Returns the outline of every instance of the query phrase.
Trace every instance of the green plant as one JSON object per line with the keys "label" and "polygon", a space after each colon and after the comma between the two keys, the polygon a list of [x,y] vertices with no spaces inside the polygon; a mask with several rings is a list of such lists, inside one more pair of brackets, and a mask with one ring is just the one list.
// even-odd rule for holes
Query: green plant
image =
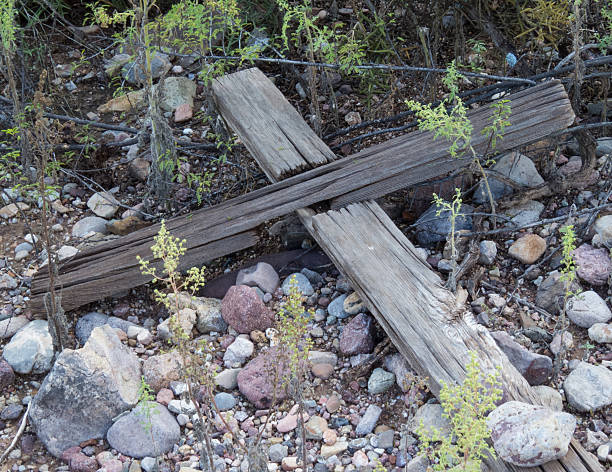
{"label": "green plant", "polygon": [[[434,132],[434,140],[441,136],[451,143],[449,150],[452,157],[461,157],[466,151],[470,154],[474,163],[483,177],[492,212],[495,215],[495,204],[485,171],[480,161],[480,157],[472,145],[473,127],[467,115],[467,109],[458,95],[459,91],[458,80],[462,77],[456,67],[455,60],[448,65],[448,71],[443,80],[444,85],[449,89],[449,96],[443,99],[438,106],[434,107],[430,104],[425,105],[412,100],[406,102],[409,109],[415,112],[418,120],[419,129]],[[491,123],[482,130],[482,134],[490,136],[484,153],[485,157],[491,149],[495,149],[498,139],[502,139],[505,128],[511,124],[507,119],[511,112],[509,100],[499,100],[491,105],[492,114]]]}
{"label": "green plant", "polygon": [[602,19],[601,28],[602,31],[596,31],[594,35],[599,44],[599,47],[602,54],[605,54],[607,50],[612,44],[612,0],[596,0],[596,2],[602,6],[600,11]]}
{"label": "green plant", "polygon": [[457,252],[456,223],[457,217],[462,215],[461,211],[462,199],[461,191],[459,188],[455,188],[455,194],[451,202],[447,202],[435,193],[433,193],[433,201],[437,208],[436,212],[436,216],[440,216],[444,212],[449,212],[450,231],[449,240],[451,248],[451,262],[452,270],[447,283],[448,288],[454,292],[456,289],[456,282],[457,260],[458,256]]}
{"label": "green plant", "polygon": [[517,38],[527,35],[533,34],[536,40],[541,43],[546,42],[556,47],[563,35],[567,30],[570,20],[570,0],[535,0],[535,2],[526,3],[524,7],[520,10],[521,17],[528,27],[518,34]]}
{"label": "green plant", "polygon": [[443,382],[440,394],[440,401],[444,411],[444,416],[450,420],[453,434],[444,436],[441,431],[434,428],[426,428],[422,423],[417,429],[417,433],[421,442],[421,448],[428,456],[432,462],[434,471],[475,472],[480,472],[482,460],[489,454],[496,456],[493,448],[486,443],[491,434],[486,423],[486,415],[496,407],[496,402],[502,398],[501,384],[499,380],[499,371],[488,374],[483,373],[481,369],[475,353],[470,351],[470,361],[466,366],[466,377],[461,385],[449,385]]}

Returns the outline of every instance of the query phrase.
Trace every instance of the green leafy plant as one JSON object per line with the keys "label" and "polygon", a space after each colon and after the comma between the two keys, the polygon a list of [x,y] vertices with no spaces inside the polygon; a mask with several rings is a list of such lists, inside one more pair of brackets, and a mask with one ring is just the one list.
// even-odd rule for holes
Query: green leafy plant
{"label": "green leafy plant", "polygon": [[594,35],[599,44],[599,47],[602,54],[605,54],[607,50],[612,44],[612,0],[596,0],[597,3],[601,5],[600,13],[603,21],[601,25],[602,26],[601,31],[596,31]]}
{"label": "green leafy plant", "polygon": [[[454,60],[447,67],[447,73],[442,81],[449,90],[449,96],[442,100],[438,106],[434,107],[430,104],[425,105],[412,100],[406,102],[409,109],[415,112],[420,129],[434,132],[434,140],[441,136],[450,142],[449,152],[452,157],[462,157],[466,152],[470,154],[474,163],[483,177],[492,212],[495,214],[495,204],[484,168],[481,163],[481,158],[472,145],[473,127],[467,115],[467,109],[458,95],[459,91],[458,81],[461,77]],[[485,154],[496,147],[498,139],[503,139],[504,129],[511,124],[507,119],[511,112],[509,100],[499,100],[491,105],[492,114],[491,123],[482,130],[482,134],[490,136]]]}
{"label": "green leafy plant", "polygon": [[491,434],[486,423],[486,415],[496,407],[496,403],[502,398],[501,384],[499,380],[499,372],[487,374],[482,372],[475,353],[470,351],[470,361],[466,366],[466,376],[462,385],[449,385],[443,382],[440,394],[440,401],[444,411],[444,416],[450,420],[452,427],[452,434],[445,436],[441,431],[434,428],[426,428],[422,423],[417,429],[417,433],[421,442],[421,448],[427,455],[432,462],[434,471],[474,472],[480,472],[482,460],[489,454],[496,456],[493,448],[486,443]]}
{"label": "green leafy plant", "polygon": [[451,262],[452,270],[447,283],[448,288],[454,292],[456,289],[456,283],[457,261],[458,256],[457,252],[456,223],[457,217],[461,216],[462,197],[460,188],[455,188],[455,194],[451,202],[447,202],[435,193],[433,193],[433,201],[437,208],[436,212],[436,216],[440,216],[443,212],[448,212],[449,216],[450,228],[449,240],[451,248]]}

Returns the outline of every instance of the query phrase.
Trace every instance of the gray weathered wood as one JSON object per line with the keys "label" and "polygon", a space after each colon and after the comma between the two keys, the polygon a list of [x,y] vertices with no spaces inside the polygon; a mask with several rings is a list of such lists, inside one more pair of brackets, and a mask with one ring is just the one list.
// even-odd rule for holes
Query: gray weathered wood
{"label": "gray weathered wood", "polygon": [[[193,266],[255,244],[257,240],[255,228],[266,221],[314,204],[359,192],[372,198],[428,179],[460,166],[468,165],[470,161],[453,159],[444,152],[448,144],[432,139],[432,133],[416,132],[392,140],[359,153],[310,170],[277,183],[212,207],[195,211],[191,215],[178,217],[167,221],[167,227],[175,235],[186,240],[187,254],[186,260]],[[136,254],[146,258],[160,225],[153,225],[81,253],[61,268],[56,285],[62,292],[62,302],[65,309],[69,310],[145,283],[150,279],[141,275],[136,259]],[[509,149],[540,139],[550,133],[567,127],[574,119],[563,86],[557,82],[549,82],[511,96],[511,100],[516,101],[504,139],[497,147]],[[48,288],[47,274],[44,270],[33,279],[31,309],[38,315],[44,315],[42,297]],[[475,145],[482,147],[480,130],[489,111],[487,106],[469,113],[474,122]],[[307,139],[302,140],[292,139],[300,156],[308,155]],[[257,122],[251,121],[254,130]]]}

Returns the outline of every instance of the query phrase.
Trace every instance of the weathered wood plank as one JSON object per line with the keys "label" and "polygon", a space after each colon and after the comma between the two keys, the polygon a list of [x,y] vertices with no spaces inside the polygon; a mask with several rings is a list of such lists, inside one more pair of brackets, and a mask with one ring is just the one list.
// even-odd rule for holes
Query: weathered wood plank
{"label": "weathered wood plank", "polygon": [[[465,377],[465,366],[469,361],[470,351],[476,352],[482,368],[489,373],[499,366],[505,398],[541,405],[539,398],[498,347],[486,328],[477,324],[469,310],[458,304],[454,296],[442,286],[440,278],[424,264],[416,254],[415,248],[375,202],[353,204],[340,210],[309,216],[302,212],[305,219],[309,220],[309,229],[321,247],[349,280],[368,308],[390,337],[394,344],[414,369],[426,379],[432,392],[438,397],[443,383],[462,382]],[[590,472],[603,470],[577,442],[573,441],[568,455],[563,459],[546,464],[541,470],[553,472],[577,471]],[[492,471],[525,470],[492,458],[486,463]]]}
{"label": "weathered wood plank", "polygon": [[236,132],[252,155],[268,157],[261,160],[262,168],[270,178],[276,181],[303,170],[313,168],[336,160],[336,156],[327,146],[308,126],[296,110],[262,72],[255,67],[218,78],[212,84],[213,94],[216,104],[223,117]]}
{"label": "weathered wood plank", "polygon": [[[447,145],[440,140],[434,141],[431,133],[417,132],[400,137],[357,154],[327,164],[286,179],[280,182],[212,207],[196,211],[190,215],[174,218],[167,222],[168,229],[178,236],[186,240],[187,254],[191,262],[200,263],[244,248],[247,243],[254,244],[256,240],[254,233],[224,245],[222,241],[234,236],[253,231],[256,227],[266,221],[314,204],[347,195],[357,191],[368,192],[368,186],[376,186],[374,192],[377,196],[439,175],[458,165],[469,165],[469,160],[457,161],[446,154]],[[81,253],[60,269],[57,286],[62,292],[62,302],[65,309],[69,310],[113,294],[145,283],[136,261],[136,255],[146,256],[160,225],[153,225]],[[549,82],[511,96],[516,105],[510,117],[511,125],[506,129],[505,138],[500,144],[501,149],[512,148],[540,139],[551,132],[565,128],[574,120],[563,86],[557,82]],[[35,313],[43,314],[42,296],[47,290],[49,282],[45,273],[41,272],[33,279],[31,308]],[[490,109],[484,107],[469,113],[470,119],[474,118],[475,145],[482,146],[480,131]],[[120,285],[113,278],[118,272],[123,272]],[[524,127],[523,122],[530,122],[539,117],[530,127]],[[209,244],[219,242],[211,252]]]}

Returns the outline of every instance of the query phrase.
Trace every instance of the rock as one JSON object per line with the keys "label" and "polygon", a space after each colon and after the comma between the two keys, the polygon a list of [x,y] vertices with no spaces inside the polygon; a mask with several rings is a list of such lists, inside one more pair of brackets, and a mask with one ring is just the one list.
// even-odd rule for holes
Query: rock
{"label": "rock", "polygon": [[183,105],[188,105],[190,110],[194,107],[194,98],[196,94],[196,86],[195,82],[185,77],[167,77],[163,83],[163,89],[161,94],[160,107],[165,111],[173,112]]}
{"label": "rock", "polygon": [[21,374],[39,374],[48,372],[51,368],[54,356],[54,350],[51,336],[49,332],[48,324],[46,320],[35,320],[30,322],[18,331],[11,339],[9,343],[4,346],[3,357],[11,366],[14,371]]}
{"label": "rock", "polygon": [[[565,282],[561,278],[561,273],[558,271],[553,271],[547,278],[542,281],[538,287],[536,294],[536,305],[542,308],[552,314],[558,314],[563,303],[565,292]],[[581,292],[581,287],[575,280],[570,287],[570,291],[574,293]]]}
{"label": "rock", "polygon": [[175,109],[174,114],[174,121],[177,123],[181,123],[190,120],[193,116],[193,108],[189,103],[185,103],[180,105]]}
{"label": "rock", "polygon": [[195,404],[190,400],[180,400],[176,399],[172,400],[168,403],[168,410],[173,413],[177,415],[182,414],[190,415],[194,415],[197,411]]}
{"label": "rock", "polygon": [[79,452],[74,454],[70,455],[68,462],[69,468],[71,472],[96,472],[98,469],[98,464],[95,458],[89,457],[81,452]]}
{"label": "rock", "polygon": [[274,268],[269,264],[264,262],[260,262],[255,265],[239,271],[236,280],[236,285],[246,285],[252,287],[258,287],[265,293],[274,293],[279,285],[279,277]]}
{"label": "rock", "polygon": [[478,263],[485,265],[490,265],[494,263],[497,253],[497,247],[495,242],[490,240],[484,240],[480,242],[479,248],[480,252],[479,259]]}
{"label": "rock", "polygon": [[583,244],[575,250],[573,254],[576,262],[577,270],[577,274],[580,279],[594,286],[602,286],[607,284],[612,268],[612,264],[608,250],[601,248],[597,249],[587,244]]}
{"label": "rock", "polygon": [[131,111],[133,109],[138,109],[144,106],[146,102],[145,97],[144,89],[133,91],[121,96],[116,97],[97,107],[97,112],[102,114],[107,113],[115,112],[119,113]]}
{"label": "rock", "polygon": [[337,364],[337,355],[331,352],[311,350],[309,351],[308,360],[312,365],[319,364],[329,364],[333,366]]}
{"label": "rock", "polygon": [[539,396],[540,400],[544,406],[554,411],[563,411],[563,400],[561,394],[555,389],[551,387],[542,385],[532,387],[532,391],[533,391]]}
{"label": "rock", "polygon": [[350,111],[352,112],[347,113],[344,118],[346,122],[349,126],[357,125],[358,124],[362,122],[359,112],[355,111]]}
{"label": "rock", "polygon": [[[612,153],[612,138],[608,137],[603,137],[598,139],[597,140],[597,145],[596,152],[598,157],[600,157],[606,154],[608,154]],[[608,114],[610,111],[610,109],[608,109]]]}
{"label": "rock", "polygon": [[285,280],[282,285],[282,290],[285,295],[289,295],[289,290],[291,281],[294,277],[297,284],[298,289],[304,296],[308,297],[314,294],[314,290],[308,278],[302,273],[297,272],[288,276]]}
{"label": "rock", "polygon": [[242,364],[250,357],[251,357],[254,351],[254,344],[248,339],[244,337],[237,337],[233,343],[228,347],[223,357],[224,361],[231,366],[236,363]]}
{"label": "rock", "polygon": [[601,244],[608,248],[612,248],[612,215],[606,215],[597,219],[593,225],[593,229],[600,239]]}
{"label": "rock", "polygon": [[180,441],[180,428],[176,420],[166,407],[156,402],[141,402],[128,414],[118,419],[109,429],[106,436],[109,445],[124,455],[136,458],[151,457],[159,456],[172,450],[173,446]]}
{"label": "rock", "polygon": [[227,324],[222,316],[221,309],[221,300],[213,298],[197,298],[193,301],[192,308],[196,310],[197,318],[196,325],[197,331],[203,334],[213,332],[222,333],[227,330]]}
{"label": "rock", "polygon": [[228,393],[224,392],[220,392],[214,396],[215,402],[217,406],[220,411],[226,411],[231,409],[236,406],[237,402],[234,396]]}
{"label": "rock", "polygon": [[107,221],[101,217],[95,216],[90,216],[82,219],[75,224],[72,229],[72,234],[74,237],[81,238],[92,232],[104,234],[108,234],[107,225],[106,227]]}
{"label": "rock", "polygon": [[606,407],[612,403],[612,372],[604,366],[595,366],[581,361],[578,366],[568,375],[563,385],[567,400],[572,407],[581,412],[586,412],[598,410]]}
{"label": "rock", "polygon": [[289,413],[277,422],[276,429],[281,433],[286,433],[292,431],[297,428],[298,422],[298,415]]}
{"label": "rock", "polygon": [[239,373],[242,369],[234,368],[224,370],[215,376],[215,385],[226,390],[234,390],[238,385],[237,381],[237,377]]}
{"label": "rock", "polygon": [[141,381],[140,363],[136,355],[121,343],[111,326],[103,326],[94,329],[84,347],[77,350],[66,349],[60,353],[51,371],[47,376],[32,401],[30,416],[31,424],[48,451],[57,457],[66,449],[87,440],[104,438],[113,418],[136,405]]}
{"label": "rock", "polygon": [[[514,225],[519,227],[533,223],[539,220],[540,216],[546,206],[538,201],[529,200],[519,205],[507,210],[506,214],[511,217],[511,221]],[[509,224],[507,225],[511,226],[513,225]]]}
{"label": "rock", "polygon": [[[132,84],[143,85],[146,79],[144,68],[139,59],[135,61],[131,61],[125,64],[121,69],[121,74],[124,79]],[[150,62],[151,70],[151,75],[153,79],[159,78],[167,73],[171,69],[172,65],[168,56],[165,54],[158,51],[152,51]],[[169,77],[163,82],[165,82],[178,77]]]}
{"label": "rock", "polygon": [[392,387],[395,382],[395,376],[392,372],[388,372],[381,368],[376,368],[372,373],[368,381],[368,390],[370,394],[377,394],[382,393]]}
{"label": "rock", "polygon": [[61,248],[57,251],[57,255],[60,261],[64,261],[71,258],[77,254],[78,253],[78,249],[72,246],[64,245],[60,247]]}
{"label": "rock", "polygon": [[183,308],[176,314],[174,314],[166,319],[157,326],[157,335],[163,340],[168,340],[172,337],[171,320],[173,316],[178,320],[178,324],[183,334],[190,336],[194,326],[197,321],[197,315],[194,309],[188,308]]}
{"label": "rock", "polygon": [[13,383],[15,379],[15,375],[13,370],[9,363],[4,360],[0,358],[0,391],[4,391],[5,388],[9,386]]}
{"label": "rock", "polygon": [[598,323],[594,323],[588,330],[588,334],[590,339],[598,343],[604,344],[605,343],[612,344],[612,324]]}
{"label": "rock", "polygon": [[6,339],[11,337],[18,331],[25,326],[31,321],[24,316],[13,316],[0,321],[0,339]]}
{"label": "rock", "polygon": [[394,373],[397,385],[404,393],[410,391],[410,384],[409,379],[414,376],[413,372],[405,359],[400,353],[394,353],[396,354],[387,355],[384,360],[384,367],[389,371]]}
{"label": "rock", "polygon": [[597,323],[607,323],[612,317],[612,313],[602,298],[595,291],[586,291],[574,296],[570,297],[567,303],[567,315],[572,322],[579,326],[587,329]]}
{"label": "rock", "polygon": [[[437,205],[432,205],[420,216],[416,222],[416,236],[420,246],[430,247],[441,241],[446,241],[451,229],[451,224],[447,214],[442,212],[439,216],[435,215],[438,210]],[[455,231],[467,230],[472,231],[472,217],[463,215],[474,212],[474,209],[471,205],[463,204],[461,208],[461,214],[456,218],[455,225]]]}
{"label": "rock", "polygon": [[334,317],[338,319],[345,319],[350,315],[344,311],[344,303],[347,298],[347,294],[343,294],[336,298],[328,304],[327,310],[329,315]]}
{"label": "rock", "polygon": [[430,435],[435,430],[439,431],[445,438],[452,434],[452,426],[450,420],[443,416],[444,410],[440,404],[426,403],[418,409],[411,423],[411,431],[415,432],[422,423],[426,433]]}
{"label": "rock", "polygon": [[526,235],[515,241],[510,247],[508,252],[510,256],[518,260],[524,264],[532,264],[543,255],[546,250],[546,240],[535,234],[526,234]]}
{"label": "rock", "polygon": [[[511,152],[497,158],[497,162],[491,169],[510,179],[521,186],[530,187],[535,187],[544,183],[543,179],[538,172],[533,162],[528,157],[516,152]],[[513,193],[513,188],[491,176],[488,181],[493,198],[496,200]],[[489,199],[486,189],[485,183],[481,181],[476,190],[473,197],[473,201],[478,204],[487,203]]]}
{"label": "rock", "polygon": [[[140,463],[140,465],[145,472],[155,472],[158,470],[157,467],[157,459],[152,457],[144,457]],[[131,468],[129,472],[140,472],[138,471],[132,471]]]}
{"label": "rock", "polygon": [[0,274],[0,289],[10,289],[8,290],[14,289],[18,286],[17,282],[14,278],[7,274]]}
{"label": "rock", "polygon": [[10,404],[1,410],[0,415],[0,420],[7,421],[15,420],[20,416],[23,409],[23,405],[19,404]]}
{"label": "rock", "polygon": [[224,320],[239,333],[247,334],[255,330],[264,331],[274,325],[274,313],[266,307],[253,288],[243,285],[237,285],[230,287],[222,301],[221,312]]}
{"label": "rock", "polygon": [[343,355],[350,356],[357,354],[366,354],[372,352],[374,345],[374,341],[375,329],[374,322],[371,316],[361,313],[353,318],[343,329],[339,341],[339,347],[340,351]]}
{"label": "rock", "polygon": [[114,56],[104,64],[105,72],[110,78],[118,74],[122,67],[126,64],[131,61],[131,56],[128,54],[117,54]]}
{"label": "rock", "polygon": [[0,208],[0,217],[7,219],[11,218],[19,214],[20,210],[23,211],[29,210],[31,208],[26,203],[20,202],[12,203]]}
{"label": "rock", "polygon": [[355,429],[355,434],[358,436],[364,436],[372,432],[382,412],[382,410],[379,406],[375,405],[369,405],[364,414],[359,421]]}
{"label": "rock", "polygon": [[573,335],[568,331],[564,331],[562,334],[559,332],[555,334],[552,340],[549,345],[549,349],[556,357],[561,351],[562,346],[567,352],[573,345]]}
{"label": "rock", "polygon": [[[269,408],[273,402],[275,388],[274,377],[282,378],[288,374],[288,366],[285,362],[280,360],[279,351],[275,348],[270,348],[249,362],[238,374],[237,379],[240,392],[253,404],[258,408],[262,409]],[[276,393],[276,400],[280,402],[286,398],[286,394],[285,389],[279,388]]]}
{"label": "rock", "polygon": [[313,416],[304,425],[307,439],[322,440],[324,432],[328,429],[328,425],[327,420],[320,416]]}
{"label": "rock", "polygon": [[334,371],[334,365],[329,364],[320,363],[322,364],[316,364],[312,365],[311,370],[314,376],[325,380],[330,378]]}
{"label": "rock", "polygon": [[114,196],[108,192],[96,192],[88,199],[87,204],[88,208],[96,215],[102,218],[108,219],[113,217],[119,207],[118,203]]}
{"label": "rock", "polygon": [[567,454],[570,441],[576,426],[576,420],[572,415],[562,412],[556,412],[547,408],[532,405],[516,401],[510,401],[498,407],[488,415],[487,424],[491,431],[491,438],[496,452],[504,460],[520,467],[536,467],[550,461],[562,458]]}
{"label": "rock", "polygon": [[321,446],[321,450],[320,455],[325,459],[326,459],[332,456],[336,456],[340,454],[348,449],[348,442],[344,440],[340,440],[331,445],[325,445]]}
{"label": "rock", "polygon": [[426,472],[431,469],[429,469],[430,463],[427,457],[423,455],[418,455],[409,462],[406,466],[405,472]]}
{"label": "rock", "polygon": [[179,380],[182,367],[181,357],[177,351],[171,351],[167,353],[152,356],[145,360],[142,365],[143,376],[145,381],[155,393],[164,388],[169,388],[170,382]]}
{"label": "rock", "polygon": [[150,171],[150,163],[146,159],[140,158],[134,158],[128,165],[128,174],[134,179],[142,182],[146,182]]}
{"label": "rock", "polygon": [[98,312],[90,312],[78,319],[75,329],[75,335],[82,346],[86,343],[94,328],[105,325],[106,324],[113,328],[123,330],[126,334],[131,326],[137,326],[130,322],[114,316],[110,317]]}
{"label": "rock", "polygon": [[497,331],[491,333],[497,344],[506,355],[510,361],[531,385],[539,385],[546,383],[552,372],[552,360],[546,356],[533,353],[522,346],[515,341],[504,331]]}
{"label": "rock", "polygon": [[365,310],[364,304],[359,295],[355,292],[353,292],[344,299],[343,304],[343,311],[350,315],[355,315]]}
{"label": "rock", "polygon": [[275,444],[269,447],[268,453],[269,461],[279,463],[288,455],[288,446],[281,444]]}

